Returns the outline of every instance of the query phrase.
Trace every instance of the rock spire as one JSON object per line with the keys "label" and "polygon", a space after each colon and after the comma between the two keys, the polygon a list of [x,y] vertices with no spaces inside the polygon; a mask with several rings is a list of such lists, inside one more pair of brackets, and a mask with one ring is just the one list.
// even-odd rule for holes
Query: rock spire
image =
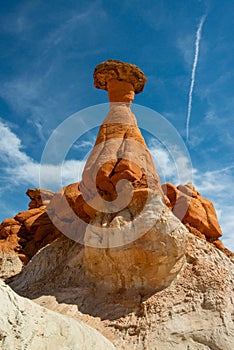
{"label": "rock spire", "polygon": [[85,202],[82,208],[90,218],[84,237],[84,249],[83,262],[88,276],[94,283],[101,284],[104,289],[117,290],[122,288],[142,290],[144,292],[165,287],[173,280],[183,266],[187,235],[187,231],[168,209],[164,203],[164,196],[156,169],[153,160],[130,107],[135,95],[143,90],[146,79],[144,73],[134,65],[118,61],[110,60],[96,66],[94,73],[94,86],[101,89],[107,90],[110,103],[110,109],[99,130],[96,142],[85,166],[79,188]]}
{"label": "rock spire", "polygon": [[[110,110],[103,122],[100,128],[95,145],[87,162],[82,176],[82,180],[79,187],[86,201],[92,207],[99,208],[99,211],[106,211],[107,206],[111,212],[116,211],[116,207],[124,208],[126,203],[126,194],[133,197],[133,200],[140,197],[144,198],[146,194],[146,189],[150,189],[164,197],[159,178],[150,153],[147,147],[143,137],[137,125],[136,119],[130,109],[130,103],[133,101],[135,93],[139,93],[143,90],[146,79],[144,74],[137,66],[119,61],[115,60],[109,60],[100,64],[95,68],[94,75],[94,86],[101,89],[108,90],[108,95],[110,102]],[[92,218],[97,212],[91,210],[87,204],[84,209]],[[109,201],[114,201],[114,210],[112,205]]]}

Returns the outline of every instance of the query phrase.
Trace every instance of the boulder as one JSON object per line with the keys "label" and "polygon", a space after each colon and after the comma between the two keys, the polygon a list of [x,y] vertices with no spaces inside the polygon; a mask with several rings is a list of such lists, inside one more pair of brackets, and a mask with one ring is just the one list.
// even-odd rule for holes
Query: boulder
{"label": "boulder", "polygon": [[[93,78],[94,76],[94,86],[97,88],[109,91],[108,83],[113,80],[119,83],[123,82],[130,84],[133,88],[134,93],[138,94],[143,91],[146,80],[145,74],[134,64],[126,63],[119,60],[114,60],[110,59],[97,65],[94,71]],[[113,90],[119,92],[119,85]],[[122,100],[119,102],[127,102]]]}
{"label": "boulder", "polygon": [[[218,221],[214,206],[211,201],[201,196],[200,194],[191,183],[184,185],[180,185],[177,187],[171,184],[167,183],[162,186],[164,192],[170,200],[170,204],[174,215],[181,219],[181,220],[190,230],[194,232],[193,228],[198,231],[208,239],[211,240],[215,240],[222,236],[222,232]],[[185,207],[188,210],[184,210]]]}
{"label": "boulder", "polygon": [[110,349],[114,350],[115,348],[111,343],[98,332],[82,322],[62,315],[41,307],[33,302],[19,296],[12,291],[10,287],[0,280],[0,307],[1,311],[0,324],[0,348],[3,350],[18,350],[22,349],[39,350],[48,349],[55,350],[70,349],[77,350],[82,349],[86,350],[95,349]]}
{"label": "boulder", "polygon": [[30,189],[32,188],[28,189],[26,193],[29,197],[31,200],[29,204],[29,208],[31,209],[35,208],[39,208],[40,206],[49,204],[50,201],[53,196],[53,192],[51,191],[39,188]]}
{"label": "boulder", "polygon": [[23,266],[22,260],[19,257],[19,256],[10,252],[1,251],[0,254],[0,278],[5,279],[17,274],[20,272]]}
{"label": "boulder", "polygon": [[214,206],[211,201],[201,195],[195,188],[192,183],[177,186],[177,187],[170,183],[162,184],[162,187],[164,194],[168,199],[167,205],[173,212],[184,224],[188,230],[196,236],[207,241],[209,243],[222,251],[228,256],[232,258],[233,254],[231,251],[224,247],[223,243],[218,239],[222,236],[222,232],[218,220]]}

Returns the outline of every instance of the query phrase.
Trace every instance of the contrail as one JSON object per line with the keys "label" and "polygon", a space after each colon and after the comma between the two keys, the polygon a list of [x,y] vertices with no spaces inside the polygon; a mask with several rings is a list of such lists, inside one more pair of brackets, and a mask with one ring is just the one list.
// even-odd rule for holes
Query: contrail
{"label": "contrail", "polygon": [[220,173],[224,172],[228,170],[230,170],[234,168],[234,165],[231,165],[233,166],[229,166],[218,170],[211,171],[210,174]]}
{"label": "contrail", "polygon": [[194,58],[192,71],[191,76],[191,81],[189,93],[188,104],[187,116],[186,127],[186,138],[188,142],[189,134],[189,127],[190,119],[192,104],[193,92],[195,81],[195,77],[198,60],[199,50],[200,41],[201,37],[202,28],[206,18],[206,15],[204,15],[201,19],[196,33],[195,50],[195,54]]}

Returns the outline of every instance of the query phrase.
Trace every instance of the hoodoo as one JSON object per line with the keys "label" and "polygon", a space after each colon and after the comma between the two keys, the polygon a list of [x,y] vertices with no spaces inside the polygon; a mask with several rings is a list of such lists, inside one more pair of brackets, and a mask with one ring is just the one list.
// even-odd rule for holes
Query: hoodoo
{"label": "hoodoo", "polygon": [[138,126],[137,121],[130,108],[135,95],[143,90],[146,79],[144,73],[135,65],[113,60],[109,60],[98,65],[94,72],[94,86],[101,89],[107,90],[110,103],[110,109],[101,126],[93,149],[86,163],[79,188],[85,201],[84,210],[90,217],[90,221],[85,233],[84,264],[87,273],[94,283],[101,284],[103,288],[110,290],[116,290],[124,288],[132,288],[144,292],[161,289],[169,284],[177,275],[184,263],[187,237],[187,230],[170,212],[164,203],[165,199],[153,160]]}
{"label": "hoodoo", "polygon": [[[212,203],[198,193],[191,183],[176,187],[171,184],[161,185],[154,163],[131,109],[134,96],[143,90],[146,79],[144,73],[135,65],[115,60],[109,60],[98,65],[94,72],[94,87],[108,91],[110,108],[100,127],[95,144],[86,163],[80,183],[70,184],[54,194],[49,191],[37,189],[27,191],[31,200],[28,211],[19,213],[13,218],[4,220],[0,227],[0,273],[3,278],[15,275],[6,281],[18,294],[31,299],[43,307],[85,322],[98,330],[119,349],[158,349],[173,350],[192,349],[196,350],[221,349],[232,350],[234,342],[233,313],[233,287],[234,281],[232,255],[222,244],[219,238],[222,234]],[[42,340],[45,348],[64,346],[71,349],[82,346],[86,349],[95,348],[114,348],[111,344],[83,324],[52,313],[17,295],[2,282],[0,288],[4,318],[0,318],[0,349],[8,350],[11,343],[18,349],[24,344],[31,349],[37,349]],[[22,262],[26,265],[18,275]],[[27,311],[30,307],[34,316]]]}

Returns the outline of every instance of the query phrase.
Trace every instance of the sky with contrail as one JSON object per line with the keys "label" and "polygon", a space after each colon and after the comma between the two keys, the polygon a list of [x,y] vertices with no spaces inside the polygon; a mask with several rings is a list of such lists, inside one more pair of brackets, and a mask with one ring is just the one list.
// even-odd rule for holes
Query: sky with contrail
{"label": "sky with contrail", "polygon": [[193,93],[195,81],[196,71],[197,66],[198,62],[199,51],[202,28],[206,18],[206,15],[203,15],[201,19],[196,33],[195,50],[195,52],[193,64],[191,76],[191,82],[189,91],[188,104],[187,114],[186,127],[186,139],[188,142],[189,134],[189,126],[191,113],[192,105]]}
{"label": "sky with contrail", "polygon": [[[233,136],[232,130],[234,103],[230,92],[234,90],[234,80],[231,73],[234,69],[233,50],[234,0],[150,1],[129,1],[109,1],[73,0],[61,1],[39,1],[22,0],[18,1],[0,1],[0,39],[1,43],[0,62],[0,134],[0,206],[0,221],[28,208],[27,189],[39,187],[40,162],[47,140],[61,123],[74,113],[82,111],[82,128],[87,126],[86,113],[94,113],[97,127],[108,113],[107,94],[93,88],[92,75],[96,65],[110,58],[118,59],[137,65],[146,74],[148,82],[142,94],[137,94],[132,108],[138,119],[142,121],[146,143],[151,139],[150,132],[155,125],[162,139],[158,138],[163,150],[168,132],[154,120],[146,125],[145,106],[164,114],[165,118],[186,141],[186,120],[188,111],[188,139],[187,146],[194,170],[193,177],[198,190],[205,197],[210,199],[219,210],[224,241],[234,252],[234,201]],[[61,187],[80,180],[80,169],[95,141],[98,130],[94,127],[77,140],[67,154],[63,166]],[[163,179],[178,185],[175,168],[172,157],[176,149],[168,149],[168,155],[155,144],[150,148]],[[50,171],[50,165],[54,171],[55,158],[49,163],[46,189],[57,191],[56,182]],[[187,182],[187,167],[183,157],[181,160],[183,183]],[[200,84],[206,93],[202,98],[194,98]],[[96,105],[105,102],[102,113],[97,112]],[[206,52],[203,58],[203,44],[205,40]],[[200,67],[205,75],[200,79]],[[176,147],[173,137],[170,147]],[[196,133],[191,132],[193,124],[196,128]],[[184,112],[183,120],[177,116]]]}

